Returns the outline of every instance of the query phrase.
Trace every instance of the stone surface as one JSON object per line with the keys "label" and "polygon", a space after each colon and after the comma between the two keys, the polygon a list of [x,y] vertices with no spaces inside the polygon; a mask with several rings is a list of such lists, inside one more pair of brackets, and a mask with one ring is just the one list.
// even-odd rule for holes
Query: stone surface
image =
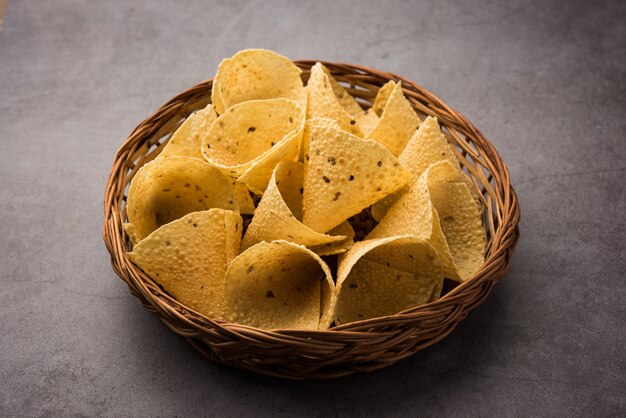
{"label": "stone surface", "polygon": [[[0,41],[0,416],[76,415],[137,416],[414,416],[418,415],[575,416],[626,416],[626,293],[624,289],[626,220],[626,161],[626,3],[575,1],[387,1],[383,2],[193,1],[28,1],[8,1]],[[422,85],[468,116],[491,139],[508,163],[522,206],[521,239],[511,269],[486,302],[441,343],[382,371],[332,381],[295,383],[262,377],[209,363],[138,304],[111,269],[101,238],[102,194],[114,152],[137,123],[178,92],[214,74],[219,60],[245,47],[267,47],[295,58],[319,58],[358,63],[402,74]]]}

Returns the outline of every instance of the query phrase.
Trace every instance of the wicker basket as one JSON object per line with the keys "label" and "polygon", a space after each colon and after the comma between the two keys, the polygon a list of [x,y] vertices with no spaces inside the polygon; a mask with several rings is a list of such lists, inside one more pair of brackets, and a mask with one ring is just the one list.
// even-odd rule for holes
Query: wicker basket
{"label": "wicker basket", "polygon": [[[131,262],[126,254],[131,244],[121,228],[126,219],[125,202],[129,183],[139,168],[156,157],[174,131],[190,113],[209,104],[212,80],[208,80],[183,92],[165,104],[136,128],[117,152],[105,191],[103,237],[111,258],[113,270],[128,284],[131,293],[137,297],[146,309],[158,315],[165,324],[176,333],[184,337],[202,354],[214,361],[278,377],[302,379],[335,377],[382,368],[436,343],[448,335],[467,314],[481,303],[507,270],[518,239],[520,213],[517,198],[511,186],[507,168],[495,149],[466,118],[414,83],[399,76],[356,65],[324,62],[336,78],[366,107],[370,105],[379,88],[389,80],[401,81],[406,96],[420,116],[430,115],[438,117],[446,136],[455,149],[460,162],[480,192],[486,208],[485,220],[488,238],[486,261],[474,277],[451,290],[436,302],[410,309],[398,314],[339,326],[326,331],[285,330],[267,331],[240,325],[213,321],[189,309],[162,291],[160,287]],[[297,61],[306,80],[315,61]]]}

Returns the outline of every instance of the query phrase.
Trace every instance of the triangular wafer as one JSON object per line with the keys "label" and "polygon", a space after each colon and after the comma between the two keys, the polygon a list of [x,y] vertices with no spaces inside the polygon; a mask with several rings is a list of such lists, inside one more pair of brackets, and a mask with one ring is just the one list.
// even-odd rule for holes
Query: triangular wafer
{"label": "triangular wafer", "polygon": [[195,158],[181,157],[165,157],[156,159],[140,168],[131,182],[128,194],[127,205],[127,213],[129,222],[133,226],[126,228],[135,244],[163,225],[180,218],[189,213],[214,208],[230,209],[239,212],[239,206],[231,180],[220,171],[203,161]]}
{"label": "triangular wafer", "polygon": [[[439,161],[448,161],[461,171],[459,164],[450,145],[441,131],[437,119],[429,116],[423,122],[407,144],[398,158],[398,161],[406,167],[411,173],[414,179],[418,178],[430,165]],[[406,189],[402,189],[388,196],[374,205],[372,209],[372,215],[376,220],[380,220],[386,212],[399,198]]]}
{"label": "triangular wafer", "polygon": [[381,116],[391,93],[394,89],[397,83],[391,79],[384,85],[378,91],[373,104],[371,108],[379,117]]}
{"label": "triangular wafer", "polygon": [[391,92],[376,127],[367,135],[366,139],[371,139],[379,142],[386,146],[394,156],[398,156],[401,152],[406,144],[419,126],[420,120],[413,108],[403,94],[401,84],[397,83]]}
{"label": "triangular wafer", "polygon": [[328,77],[330,83],[333,91],[338,101],[345,110],[350,114],[358,118],[358,117],[362,116],[365,112],[354,98],[347,91],[334,77],[328,69],[327,67],[320,63],[317,63]]}
{"label": "triangular wafer", "polygon": [[312,230],[301,222],[302,216],[302,190],[304,169],[302,163],[285,161],[277,165],[265,193],[261,199],[250,224],[242,241],[241,250],[243,251],[261,241],[286,240],[308,247],[319,247],[319,250],[323,250],[326,244],[332,244],[342,241],[344,248],[350,245],[350,242],[345,242],[347,237],[341,235],[335,236],[323,234]]}
{"label": "triangular wafer", "polygon": [[208,162],[221,170],[226,174],[238,178],[247,173],[247,178],[253,191],[262,192],[274,167],[280,160],[287,159],[297,160],[299,154],[299,150],[304,121],[304,110],[294,101],[282,98],[277,99],[259,100],[244,102],[229,108],[227,112],[219,116],[202,139],[201,148],[203,156]]}
{"label": "triangular wafer", "polygon": [[226,305],[230,314],[229,321],[264,329],[327,329],[330,325],[336,299],[335,289],[330,270],[324,261],[314,253],[302,246],[290,242],[280,241],[262,242],[249,248],[234,259],[226,273],[225,288]]}
{"label": "triangular wafer", "polygon": [[222,114],[232,106],[246,101],[279,98],[287,98],[295,101],[304,108],[306,104],[306,94],[300,75],[302,71],[287,58],[272,51],[261,49],[250,49],[238,52],[230,58],[222,61],[219,66],[212,88],[212,101],[218,114]]}
{"label": "triangular wafer", "polygon": [[224,299],[224,280],[227,269],[231,261],[237,254],[241,237],[242,220],[239,215],[231,211],[220,209],[211,209],[207,211],[189,213],[180,219],[162,226],[136,245],[129,255],[131,260],[181,303],[212,319],[225,320],[227,315]]}
{"label": "triangular wafer", "polygon": [[[205,160],[201,152],[201,144],[202,138],[211,127],[217,116],[211,104],[210,104],[203,109],[199,110],[188,117],[183,123],[175,132],[157,158],[162,158],[174,156],[183,156],[191,158],[195,158],[205,162]],[[236,198],[239,204],[240,214],[250,214],[254,213],[254,204],[248,192],[248,188],[244,184],[238,183],[234,183],[233,185]],[[131,228],[127,226],[129,234],[131,233]]]}
{"label": "triangular wafer", "polygon": [[349,132],[358,136],[363,136],[356,123],[357,117],[352,115],[344,108],[335,94],[329,77],[321,63],[316,63],[311,70],[311,75],[307,84],[306,89],[308,97],[307,119],[318,118],[325,118],[335,120],[341,128]]}
{"label": "triangular wafer", "polygon": [[440,261],[434,248],[425,241],[413,236],[399,236],[358,242],[347,252],[339,257],[336,292],[338,296],[334,321],[339,324],[394,314],[400,311],[430,302],[433,296],[441,286],[443,279]]}
{"label": "triangular wafer", "polygon": [[157,158],[161,158],[171,156],[184,156],[192,158],[204,159],[200,150],[202,137],[206,133],[217,118],[217,115],[210,103],[208,106],[190,115],[175,132],[170,139]]}
{"label": "triangular wafer", "polygon": [[442,262],[445,276],[453,280],[462,281],[469,279],[483,264],[486,241],[485,233],[482,223],[482,209],[477,207],[475,201],[456,167],[446,160],[432,165],[418,178],[413,181],[409,188],[389,210],[377,226],[370,233],[366,239],[373,239],[408,234],[417,236],[430,242],[438,252]]}
{"label": "triangular wafer", "polygon": [[395,157],[378,142],[363,140],[342,130],[330,127],[312,126],[309,155],[305,163],[303,211],[303,223],[318,232],[325,232],[338,225],[348,218],[406,184],[411,178],[409,172],[398,163]]}

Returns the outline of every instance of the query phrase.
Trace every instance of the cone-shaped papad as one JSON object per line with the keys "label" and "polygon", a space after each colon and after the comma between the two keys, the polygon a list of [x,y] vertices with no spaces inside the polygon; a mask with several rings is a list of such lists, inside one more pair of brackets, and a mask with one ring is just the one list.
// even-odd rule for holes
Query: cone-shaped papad
{"label": "cone-shaped papad", "polygon": [[440,261],[434,248],[425,241],[413,236],[401,236],[356,242],[348,252],[340,256],[337,277],[337,290],[338,297],[335,316],[335,322],[339,324],[394,314],[403,310],[427,303],[438,298],[441,291],[443,276]]}
{"label": "cone-shaped papad", "polygon": [[234,192],[233,181],[218,170],[205,162],[194,158],[182,157],[166,157],[157,159],[144,165],[137,173],[131,183],[128,194],[127,211],[130,227],[126,230],[131,231],[131,239],[133,243],[137,243],[161,226],[180,218],[189,213],[214,208],[219,208],[239,211],[239,206]]}
{"label": "cone-shaped papad", "polygon": [[329,268],[319,256],[302,246],[285,241],[260,242],[243,252],[233,260],[226,274],[225,294],[230,321],[263,329],[327,329],[332,321],[332,314],[336,299],[334,285]]}
{"label": "cone-shaped papad", "polygon": [[336,80],[327,67],[320,63],[316,63],[328,77],[330,84],[335,95],[338,101],[345,110],[350,114],[357,117],[362,116],[365,112],[358,103],[354,97],[350,95],[344,87]]}
{"label": "cone-shaped papad", "polygon": [[438,252],[443,264],[444,275],[452,280],[463,281],[471,278],[483,263],[486,243],[485,232],[482,222],[482,209],[477,206],[474,199],[457,168],[447,161],[441,161],[431,166],[417,179],[412,182],[409,188],[389,210],[385,216],[367,238],[371,239],[401,235],[414,235],[429,241]]}
{"label": "cone-shaped papad", "polygon": [[241,217],[233,211],[219,209],[211,209],[207,211],[190,213],[182,218],[162,226],[136,245],[129,255],[133,262],[181,303],[212,319],[225,320],[227,315],[224,299],[224,280],[227,268],[238,252],[241,238],[242,222]]}
{"label": "cone-shaped papad", "polygon": [[[162,158],[174,156],[181,156],[198,159],[204,162],[205,160],[201,152],[201,144],[202,138],[210,129],[217,116],[211,104],[210,103],[207,107],[196,112],[189,116],[177,130],[161,152],[157,158]],[[250,214],[254,213],[254,203],[245,185],[240,183],[233,184],[235,196],[239,204],[240,213],[245,214]]]}
{"label": "cone-shaped papad", "polygon": [[287,98],[295,101],[304,108],[306,107],[306,93],[301,78],[301,70],[287,58],[272,51],[260,49],[242,50],[230,58],[222,61],[219,66],[212,88],[212,101],[218,114],[223,114],[227,109],[236,104],[247,101],[277,98]]}
{"label": "cone-shaped papad", "polygon": [[371,108],[380,118],[388,101],[389,97],[397,84],[395,81],[391,80],[384,85],[380,88],[376,96]]}
{"label": "cone-shaped papad", "polygon": [[208,162],[221,170],[226,174],[237,178],[255,192],[262,193],[266,186],[275,165],[282,160],[297,160],[304,124],[304,110],[292,100],[279,98],[275,99],[250,101],[238,104],[230,108],[214,122],[211,128],[202,139],[202,153]]}
{"label": "cone-shaped papad", "polygon": [[410,174],[385,147],[374,141],[363,140],[342,130],[330,127],[312,126],[311,131],[309,157],[305,162],[303,210],[303,223],[318,232],[326,232],[380,199],[398,189],[410,181]]}
{"label": "cone-shaped papad", "polygon": [[385,103],[384,109],[376,126],[365,138],[380,142],[388,148],[394,156],[398,156],[401,152],[420,124],[420,120],[413,108],[404,95],[402,91],[401,84],[397,83],[394,87]]}
{"label": "cone-shaped papad", "polygon": [[201,143],[202,137],[211,127],[217,116],[211,104],[206,107],[190,115],[175,132],[157,158],[173,156],[182,156],[204,160],[201,151]]}
{"label": "cone-shaped papad", "polygon": [[332,236],[313,231],[301,222],[302,218],[303,176],[304,172],[303,163],[285,161],[278,164],[269,183],[268,187],[261,200],[243,239],[241,247],[242,251],[262,241],[285,240],[309,247],[317,247],[313,250],[321,255],[331,252],[336,253],[341,247],[345,251],[352,243],[352,237],[341,235]]}
{"label": "cone-shaped papad", "polygon": [[[411,173],[414,179],[418,178],[430,165],[440,161],[448,161],[461,171],[459,163],[455,156],[451,146],[447,141],[441,130],[436,118],[428,116],[424,121],[409,141],[398,158],[398,161],[406,167]],[[372,215],[376,220],[380,220],[386,212],[399,198],[406,189],[404,188],[377,202],[372,209]]]}
{"label": "cone-shaped papad", "polygon": [[343,129],[358,136],[363,136],[357,125],[357,117],[349,113],[343,106],[339,99],[336,95],[328,73],[321,63],[316,63],[312,68],[310,77],[306,87],[308,98],[307,119],[319,118],[323,118],[335,120],[339,125]]}

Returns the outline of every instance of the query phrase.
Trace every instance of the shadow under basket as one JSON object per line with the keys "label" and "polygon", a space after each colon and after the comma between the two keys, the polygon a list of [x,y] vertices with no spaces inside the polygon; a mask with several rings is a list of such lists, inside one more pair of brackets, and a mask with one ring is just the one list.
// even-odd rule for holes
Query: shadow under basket
{"label": "shadow under basket", "polygon": [[[510,184],[508,169],[491,143],[462,115],[453,110],[439,99],[412,82],[399,76],[356,65],[323,62],[331,72],[365,108],[370,106],[379,88],[390,80],[401,81],[405,95],[422,119],[428,115],[437,117],[462,166],[479,193],[485,208],[484,220],[488,242],[484,264],[473,277],[448,292],[437,301],[388,316],[346,324],[323,331],[305,330],[284,330],[268,331],[240,325],[211,320],[186,307],[167,294],[150,278],[131,262],[127,254],[132,248],[122,226],[126,219],[125,203],[128,186],[139,168],[156,157],[168,141],[171,135],[191,113],[210,103],[212,80],[207,80],[177,95],[136,127],[116,154],[105,192],[103,238],[111,257],[112,267],[146,309],[155,314],[173,331],[187,339],[192,346],[205,356],[214,361],[268,375],[292,379],[331,378],[358,372],[367,372],[390,365],[445,338],[465,317],[485,299],[507,270],[519,236],[520,211],[516,195]],[[303,71],[303,80],[308,79],[310,69],[316,61],[295,61]]]}

